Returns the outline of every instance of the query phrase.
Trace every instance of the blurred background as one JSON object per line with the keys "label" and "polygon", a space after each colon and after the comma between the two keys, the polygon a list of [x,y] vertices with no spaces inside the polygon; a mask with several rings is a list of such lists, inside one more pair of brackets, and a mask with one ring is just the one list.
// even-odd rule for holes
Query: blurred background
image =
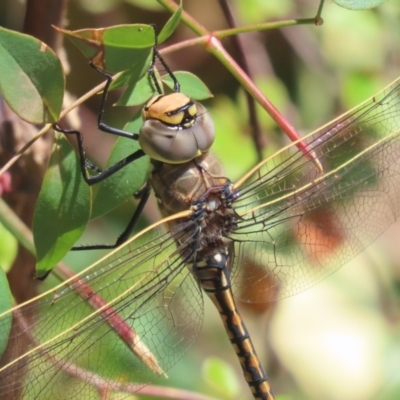
{"label": "blurred background", "polygon": [[[399,248],[400,228],[398,224],[389,227],[381,237],[363,253],[317,286],[293,297],[264,307],[243,306],[244,317],[278,399],[398,400],[400,391],[400,253]],[[322,12],[323,26],[303,25],[240,35],[252,77],[263,92],[302,134],[310,132],[369,97],[398,77],[400,73],[400,3],[390,0],[376,9],[356,12],[343,9],[328,1]],[[166,55],[166,61],[173,71],[186,70],[198,75],[215,95],[206,104],[215,122],[217,135],[214,151],[222,160],[228,176],[234,181],[257,162],[257,153],[252,139],[243,89],[218,61],[201,46],[191,46]],[[206,298],[203,330],[190,352],[169,371],[170,378],[165,385],[193,390],[221,399],[246,399],[250,397],[239,366],[216,311]],[[154,23],[161,28],[170,16],[155,0],[65,0],[64,27],[70,30],[133,23]],[[232,0],[228,3],[238,26],[251,25],[263,22],[315,17],[319,2],[310,0]],[[74,97],[79,97],[101,81],[76,48],[66,42],[59,54],[65,62],[68,92]],[[52,2],[47,2],[48,8],[29,6],[24,1],[2,0],[0,4],[0,26],[23,32],[27,12],[36,23],[36,29],[49,29]],[[96,130],[96,122],[99,99],[95,97],[86,102],[78,112],[89,151],[100,163],[106,160],[114,139]],[[116,236],[132,211],[132,203],[127,203],[107,217],[93,223],[84,239],[85,243],[110,242],[110,237]],[[186,0],[183,5],[185,10],[211,32],[229,27],[218,2],[211,0]],[[268,155],[290,142],[261,108],[256,107],[262,131],[262,154]],[[105,113],[110,125],[122,127],[133,111],[109,107]],[[163,47],[195,37],[189,29],[181,25]],[[87,265],[99,255],[69,254],[66,261],[71,265]],[[142,223],[142,227],[159,217],[150,205]],[[234,58],[239,55],[230,38],[222,41]],[[109,105],[116,101],[118,94],[113,92],[109,100]]]}

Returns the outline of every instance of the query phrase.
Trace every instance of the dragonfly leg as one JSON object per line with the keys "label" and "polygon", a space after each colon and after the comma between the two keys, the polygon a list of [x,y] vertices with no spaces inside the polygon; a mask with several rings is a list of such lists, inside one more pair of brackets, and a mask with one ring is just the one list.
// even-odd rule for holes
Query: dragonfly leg
{"label": "dragonfly leg", "polygon": [[118,247],[129,239],[130,236],[137,223],[140,216],[141,215],[150,195],[150,186],[147,182],[146,184],[140,191],[140,201],[124,231],[120,234],[114,244],[101,244],[89,245],[73,247],[72,250],[76,251],[81,250],[92,250],[113,249]]}

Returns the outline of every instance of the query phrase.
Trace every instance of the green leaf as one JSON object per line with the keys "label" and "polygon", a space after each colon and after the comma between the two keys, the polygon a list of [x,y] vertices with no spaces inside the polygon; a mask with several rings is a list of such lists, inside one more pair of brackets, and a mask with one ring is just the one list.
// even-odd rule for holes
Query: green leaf
{"label": "green leaf", "polygon": [[114,77],[109,89],[109,90],[113,90],[117,89],[133,84],[142,77],[140,73],[137,69],[133,67],[128,69],[121,72],[118,76]]}
{"label": "green leaf", "polygon": [[179,6],[172,16],[169,19],[162,29],[158,36],[158,43],[161,43],[165,41],[174,32],[180,21],[182,12],[182,1],[181,1]]}
{"label": "green leaf", "polygon": [[6,272],[9,270],[12,264],[16,257],[18,249],[18,243],[16,239],[4,225],[0,223],[0,264]]}
{"label": "green leaf", "polygon": [[24,120],[36,124],[40,124],[57,121],[61,109],[65,83],[62,68],[59,60],[52,50],[44,43],[30,36],[8,30],[0,27],[0,91],[6,102],[15,113]]}
{"label": "green leaf", "polygon": [[128,86],[120,98],[116,103],[116,105],[121,106],[134,106],[141,105],[148,101],[154,94],[155,90],[150,77],[148,73],[140,79],[135,81],[132,79]]}
{"label": "green leaf", "polygon": [[[101,182],[95,196],[93,204],[92,218],[96,218],[109,212],[134,195],[143,185],[147,179],[149,168],[149,157],[144,156],[128,165],[110,177]],[[121,137],[116,141],[108,162],[108,166],[112,165],[129,155],[140,149],[139,143],[133,140]],[[130,132],[138,133],[143,122],[139,114],[129,123],[123,128]]]}
{"label": "green leaf", "polygon": [[238,379],[233,369],[229,364],[222,360],[216,357],[210,357],[205,360],[202,367],[202,371],[204,379],[210,384],[217,394],[224,398],[230,399],[231,398],[237,398],[239,391]]}
{"label": "green leaf", "polygon": [[334,4],[335,3],[341,7],[352,10],[363,10],[373,8],[378,6],[386,2],[388,0],[333,0]]}
{"label": "green leaf", "polygon": [[60,32],[67,36],[81,51],[87,58],[97,66],[102,69],[112,73],[119,72],[131,68],[133,64],[140,71],[145,70],[149,65],[149,58],[151,55],[155,41],[155,33],[154,28],[150,25],[138,24],[132,25],[119,25],[106,28],[96,29],[87,29],[71,31],[55,28]]}
{"label": "green leaf", "polygon": [[9,333],[10,333],[12,321],[12,313],[2,315],[12,308],[12,298],[7,279],[6,275],[4,271],[0,265],[0,313],[1,317],[0,322],[0,359],[7,346]]}
{"label": "green leaf", "polygon": [[[204,83],[196,76],[188,72],[183,71],[179,71],[174,74],[178,81],[181,87],[181,92],[185,94],[191,98],[197,100],[202,100],[214,97],[210,91]],[[174,84],[173,79],[168,75],[161,77],[164,84],[173,90]]]}
{"label": "green leaf", "polygon": [[36,204],[33,223],[33,232],[37,255],[37,276],[44,276],[58,262],[65,256],[84,231],[90,215],[90,203],[91,191],[82,176],[77,156],[71,146],[64,137],[57,135],[57,140],[53,148],[49,166]]}

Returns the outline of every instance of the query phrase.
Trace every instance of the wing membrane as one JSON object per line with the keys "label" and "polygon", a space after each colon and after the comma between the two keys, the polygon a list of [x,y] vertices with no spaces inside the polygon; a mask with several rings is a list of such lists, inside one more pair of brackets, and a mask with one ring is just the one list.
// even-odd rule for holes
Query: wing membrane
{"label": "wing membrane", "polygon": [[[351,259],[375,239],[391,223],[398,217],[400,206],[400,82],[396,81],[381,93],[306,138],[311,152],[322,164],[323,172],[317,170],[307,157],[292,145],[260,164],[236,185],[239,195],[234,204],[235,209],[242,218],[232,236],[236,241],[235,255],[236,291],[244,300],[249,300],[244,289],[252,282],[252,301],[263,302],[289,296],[305,289],[319,281]],[[260,290],[254,290],[255,280]]]}
{"label": "wing membrane", "polygon": [[[98,398],[98,392],[88,382],[98,386],[100,382],[110,389],[123,390],[131,381],[130,390],[137,390],[154,377],[154,372],[161,375],[177,362],[197,335],[201,325],[203,308],[201,294],[187,267],[189,260],[193,258],[194,248],[190,245],[197,232],[195,224],[190,221],[168,230],[159,224],[143,236],[139,235],[130,242],[81,273],[79,279],[75,278],[42,295],[40,299],[18,307],[16,315],[21,322],[21,331],[12,338],[16,343],[22,335],[28,335],[30,343],[25,355],[0,370],[0,385],[2,393],[8,393],[10,398],[21,390],[22,398],[47,399]],[[144,362],[135,357],[134,353],[142,354]],[[126,351],[130,339],[131,351]],[[23,383],[17,378],[24,374]],[[91,365],[96,369],[91,373]]]}

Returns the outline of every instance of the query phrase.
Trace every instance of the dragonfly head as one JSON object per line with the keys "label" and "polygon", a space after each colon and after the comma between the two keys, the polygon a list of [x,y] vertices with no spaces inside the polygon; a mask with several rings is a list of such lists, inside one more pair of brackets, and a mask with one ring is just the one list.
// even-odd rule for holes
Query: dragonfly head
{"label": "dragonfly head", "polygon": [[145,106],[142,111],[142,117],[144,122],[139,134],[139,142],[144,152],[149,155],[152,159],[171,164],[178,164],[185,163],[199,156],[208,151],[214,140],[214,126],[210,116],[205,107],[181,93],[175,93],[167,95],[159,95],[151,99]]}

